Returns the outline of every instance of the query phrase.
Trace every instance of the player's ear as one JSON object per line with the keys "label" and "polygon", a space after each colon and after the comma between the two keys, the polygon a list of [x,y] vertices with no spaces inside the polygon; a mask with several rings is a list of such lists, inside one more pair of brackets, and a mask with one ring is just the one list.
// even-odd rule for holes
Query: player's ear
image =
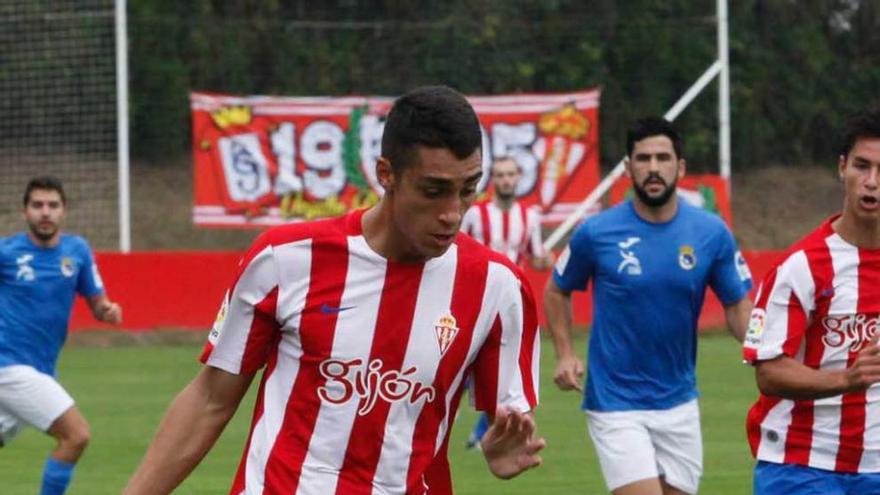
{"label": "player's ear", "polygon": [[677,173],[678,179],[679,179],[683,178],[686,174],[686,163],[685,159],[682,158],[678,160],[678,168]]}
{"label": "player's ear", "polygon": [[839,158],[838,167],[838,171],[840,180],[843,180],[846,167],[846,158],[844,155],[840,155]]}
{"label": "player's ear", "polygon": [[376,163],[376,177],[378,182],[388,194],[393,188],[395,178],[393,169],[388,159],[383,157],[379,157]]}
{"label": "player's ear", "polygon": [[631,162],[629,156],[624,157],[624,173],[627,178],[632,179],[631,166]]}

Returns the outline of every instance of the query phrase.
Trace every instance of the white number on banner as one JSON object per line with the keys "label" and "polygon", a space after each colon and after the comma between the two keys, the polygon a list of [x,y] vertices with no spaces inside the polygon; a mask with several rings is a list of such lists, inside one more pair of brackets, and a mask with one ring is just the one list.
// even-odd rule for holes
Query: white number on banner
{"label": "white number on banner", "polygon": [[378,183],[376,176],[376,163],[381,154],[381,141],[384,128],[384,120],[375,115],[369,114],[363,116],[360,122],[361,158],[361,167],[368,182],[376,192],[382,191],[382,187]]}
{"label": "white number on banner", "polygon": [[274,193],[280,196],[295,192],[302,191],[303,185],[301,178],[296,175],[295,162],[295,124],[286,122],[281,124],[271,135],[272,149],[277,158],[278,166],[278,175],[274,187]]}
{"label": "white number on banner", "polygon": [[534,123],[509,124],[497,123],[492,126],[492,156],[512,156],[521,169],[522,175],[517,187],[516,196],[522,196],[528,194],[534,189],[537,179],[539,162],[531,150],[531,146],[535,141],[537,137],[536,127]]}
{"label": "white number on banner", "polygon": [[219,143],[222,163],[228,191],[232,200],[246,202],[254,201],[269,192],[270,184],[267,161],[263,154],[257,133],[248,133],[233,136],[220,138]]}
{"label": "white number on banner", "polygon": [[346,175],[342,161],[341,144],[345,135],[340,127],[333,123],[325,121],[315,121],[306,127],[301,138],[300,147],[303,161],[306,167],[303,177],[306,190],[313,196],[319,199],[324,199],[336,195],[342,191],[346,183]]}

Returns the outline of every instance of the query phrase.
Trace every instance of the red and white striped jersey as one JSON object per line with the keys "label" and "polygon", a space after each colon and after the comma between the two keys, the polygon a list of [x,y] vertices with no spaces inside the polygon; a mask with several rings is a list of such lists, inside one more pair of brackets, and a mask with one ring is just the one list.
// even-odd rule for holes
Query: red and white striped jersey
{"label": "red and white striped jersey", "polygon": [[524,254],[533,257],[542,257],[545,253],[541,238],[540,214],[535,207],[527,208],[515,201],[509,210],[502,210],[490,200],[477,203],[471,206],[464,216],[462,223],[461,230],[470,235],[492,249],[505,255],[513,262],[519,264]]}
{"label": "red and white striped jersey", "polygon": [[448,436],[461,393],[464,376],[474,374],[477,409],[493,412],[502,405],[524,412],[537,406],[538,343],[536,309],[531,291],[509,260],[461,234],[445,254],[421,264],[392,263],[370,249],[361,231],[362,210],[331,220],[288,225],[267,231],[251,247],[219,314],[202,357],[204,363],[236,374],[256,372],[265,365],[249,437],[231,494],[451,494],[446,451]]}
{"label": "red and white striped jersey", "polygon": [[[880,250],[861,249],[844,241],[831,227],[832,218],[793,247],[774,269],[768,272],[758,291],[744,345],[744,359],[750,363],[786,355],[815,369],[838,370],[851,366],[860,349],[867,345],[880,323]],[[850,393],[817,400],[790,400],[762,395],[749,412],[747,426],[749,442],[757,459],[770,462],[796,464],[840,472],[880,472],[880,386],[874,384],[867,391]]]}

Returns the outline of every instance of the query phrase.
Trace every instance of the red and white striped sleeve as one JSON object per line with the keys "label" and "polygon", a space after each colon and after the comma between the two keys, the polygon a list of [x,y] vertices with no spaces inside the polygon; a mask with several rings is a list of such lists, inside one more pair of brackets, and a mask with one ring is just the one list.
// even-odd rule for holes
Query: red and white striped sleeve
{"label": "red and white striped sleeve", "polygon": [[[531,288],[518,271],[516,276],[511,268],[498,263],[491,263],[489,267],[489,279],[495,278],[498,283],[495,288],[498,292],[498,309],[489,334],[473,365],[475,408],[493,414],[498,407],[506,407],[522,412],[531,411],[538,403],[538,381],[540,348],[536,307]],[[487,284],[487,290],[492,290]]]}
{"label": "red and white striped sleeve", "polygon": [[795,358],[803,342],[808,323],[808,316],[813,309],[814,303],[815,284],[807,257],[804,251],[795,251],[774,269],[767,273],[758,290],[744,342],[743,357],[746,362],[752,364],[758,361],[772,359],[783,355]]}
{"label": "red and white striped sleeve", "polygon": [[278,291],[278,273],[268,233],[264,233],[256,240],[240,263],[239,272],[231,288],[227,291],[200,360],[207,365],[235,374],[254,373],[265,365],[271,347],[278,339],[280,327],[276,319],[276,310]]}

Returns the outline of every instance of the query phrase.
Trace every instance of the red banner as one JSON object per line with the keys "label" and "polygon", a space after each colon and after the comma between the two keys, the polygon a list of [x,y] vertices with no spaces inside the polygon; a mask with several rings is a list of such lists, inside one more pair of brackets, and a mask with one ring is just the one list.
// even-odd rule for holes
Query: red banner
{"label": "red banner", "polygon": [[[384,117],[394,100],[384,97],[288,97],[238,96],[192,93],[191,100],[195,186],[193,223],[204,226],[263,226],[342,214],[349,210],[374,204],[382,193],[375,176],[375,163],[379,156]],[[597,184],[599,171],[598,126],[599,90],[593,89],[570,93],[479,96],[468,97],[480,119],[483,136],[483,177],[478,190],[485,194],[489,181],[488,169],[494,156],[513,156],[523,173],[516,195],[527,205],[538,204],[544,209],[546,223],[560,222]]]}
{"label": "red banner", "polygon": [[[720,215],[732,229],[732,217],[728,181],[718,175],[706,174],[704,175],[685,175],[678,183],[678,194],[690,203],[706,210]],[[631,180],[625,176],[616,182],[609,192],[609,204],[616,204],[633,195]]]}

